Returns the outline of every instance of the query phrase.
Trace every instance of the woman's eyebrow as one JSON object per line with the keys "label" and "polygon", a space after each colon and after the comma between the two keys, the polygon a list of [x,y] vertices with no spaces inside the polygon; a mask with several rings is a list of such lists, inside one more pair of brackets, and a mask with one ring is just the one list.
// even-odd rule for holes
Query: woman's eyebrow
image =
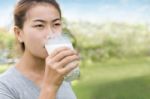
{"label": "woman's eyebrow", "polygon": [[[42,19],[36,19],[34,20],[32,21],[34,22],[38,22],[44,23],[48,22]],[[52,22],[61,21],[61,19],[59,18],[55,18],[57,19],[53,19]]]}
{"label": "woman's eyebrow", "polygon": [[39,22],[46,23],[46,21],[41,19],[36,19],[32,21],[35,22]]}
{"label": "woman's eyebrow", "polygon": [[59,18],[55,18],[57,19],[52,20],[52,22],[61,21],[61,19]]}

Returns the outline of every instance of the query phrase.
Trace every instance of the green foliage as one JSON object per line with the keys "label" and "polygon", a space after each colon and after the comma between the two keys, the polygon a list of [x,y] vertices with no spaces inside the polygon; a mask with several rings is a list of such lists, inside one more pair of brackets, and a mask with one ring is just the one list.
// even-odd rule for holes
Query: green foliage
{"label": "green foliage", "polygon": [[15,40],[13,35],[7,32],[3,33],[4,32],[0,32],[0,44],[1,42],[0,48],[5,48],[12,49],[15,43]]}
{"label": "green foliage", "polygon": [[122,23],[107,23],[99,25],[100,24],[94,24],[86,22],[81,22],[79,23],[70,23],[68,27],[69,27],[70,31],[74,34],[77,42],[77,48],[78,46],[80,50],[82,55],[85,59],[98,60],[107,60],[107,59],[115,57],[120,58],[136,57],[139,56],[149,56],[150,54],[150,49],[149,45],[150,41],[150,33],[149,26],[145,24],[136,24],[134,25]]}
{"label": "green foliage", "polygon": [[8,65],[0,65],[0,73],[2,73],[7,70],[10,66]]}
{"label": "green foliage", "polygon": [[[2,32],[0,30],[0,50],[8,50],[8,54],[7,57],[10,58],[8,57],[12,57],[15,55],[13,55],[16,48],[16,45],[14,35],[7,32],[8,31]],[[0,53],[2,54],[4,53]],[[3,55],[1,55],[1,56],[2,56]]]}

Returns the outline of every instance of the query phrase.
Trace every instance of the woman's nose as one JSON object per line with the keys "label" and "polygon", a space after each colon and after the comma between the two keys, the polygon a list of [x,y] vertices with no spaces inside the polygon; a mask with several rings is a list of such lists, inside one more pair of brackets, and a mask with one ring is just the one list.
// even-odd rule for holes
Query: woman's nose
{"label": "woman's nose", "polygon": [[48,32],[48,36],[50,37],[54,37],[59,35],[62,34],[58,32],[53,29],[50,29]]}
{"label": "woman's nose", "polygon": [[49,27],[48,31],[49,35],[54,34],[54,29],[51,27]]}
{"label": "woman's nose", "polygon": [[47,29],[47,34],[46,35],[50,37],[54,35],[55,33],[54,29],[50,27]]}

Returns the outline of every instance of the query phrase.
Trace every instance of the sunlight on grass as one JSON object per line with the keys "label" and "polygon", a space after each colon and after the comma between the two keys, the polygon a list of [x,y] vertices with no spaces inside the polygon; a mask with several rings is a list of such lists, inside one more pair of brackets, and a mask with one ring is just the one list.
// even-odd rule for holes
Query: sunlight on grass
{"label": "sunlight on grass", "polygon": [[[150,58],[137,58],[133,59],[128,59],[119,60],[113,59],[109,61],[105,62],[94,62],[91,67],[89,64],[83,64],[87,66],[83,67],[85,68],[81,68],[81,75],[82,73],[81,79],[76,83],[74,85],[73,83],[75,92],[77,93],[78,99],[150,99],[145,97],[149,96],[150,98],[150,95],[148,94],[150,91],[148,90],[150,81]],[[141,96],[141,91],[143,91],[142,94]],[[144,90],[143,88],[145,88],[145,92]]]}

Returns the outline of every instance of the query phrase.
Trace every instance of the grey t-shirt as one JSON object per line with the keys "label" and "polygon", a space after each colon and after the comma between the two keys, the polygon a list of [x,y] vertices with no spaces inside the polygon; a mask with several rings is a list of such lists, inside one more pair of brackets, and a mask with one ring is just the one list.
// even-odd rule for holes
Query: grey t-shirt
{"label": "grey t-shirt", "polygon": [[[0,99],[38,99],[40,92],[40,88],[35,85],[32,81],[28,79],[23,75],[13,66],[4,73],[0,75]],[[76,99],[76,97],[71,87],[71,84],[69,82],[63,81],[63,82],[59,89],[57,93],[56,99]]]}

